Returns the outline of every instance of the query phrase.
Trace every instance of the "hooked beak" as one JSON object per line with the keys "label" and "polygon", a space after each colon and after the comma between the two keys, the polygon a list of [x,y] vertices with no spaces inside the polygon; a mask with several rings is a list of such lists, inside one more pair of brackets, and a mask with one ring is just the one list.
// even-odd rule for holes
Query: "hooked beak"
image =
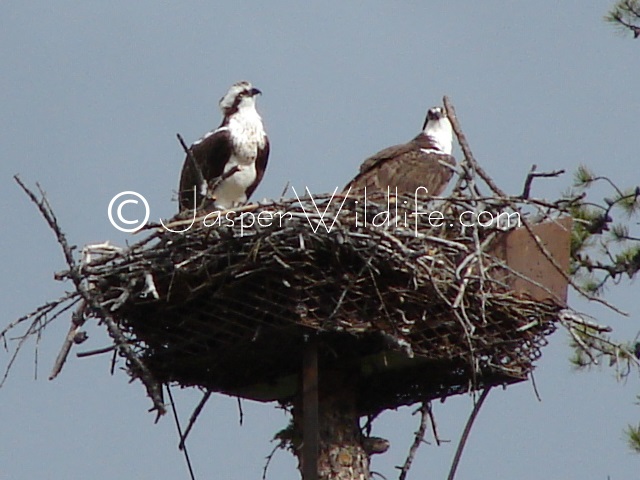
{"label": "hooked beak", "polygon": [[252,88],[250,91],[252,97],[253,96],[262,94],[261,90],[260,90],[256,88]]}

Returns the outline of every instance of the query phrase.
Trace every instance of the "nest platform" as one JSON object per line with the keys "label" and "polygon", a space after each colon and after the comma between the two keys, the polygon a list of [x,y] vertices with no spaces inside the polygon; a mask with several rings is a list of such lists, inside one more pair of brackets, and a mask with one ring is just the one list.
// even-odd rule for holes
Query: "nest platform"
{"label": "nest platform", "polygon": [[[563,302],[552,295],[534,295],[513,288],[513,277],[522,281],[523,275],[511,269],[499,244],[506,230],[500,226],[467,228],[460,223],[459,216],[469,206],[457,198],[419,203],[408,197],[361,199],[325,195],[246,206],[233,212],[176,218],[127,250],[86,246],[81,271],[88,292],[111,314],[138,359],[144,364],[156,382],[191,386],[262,401],[291,402],[300,389],[300,371],[307,342],[317,342],[320,372],[345,371],[356,385],[358,410],[365,414],[496,385],[525,381],[552,331]],[[442,226],[434,226],[433,217],[414,212],[442,211]]]}

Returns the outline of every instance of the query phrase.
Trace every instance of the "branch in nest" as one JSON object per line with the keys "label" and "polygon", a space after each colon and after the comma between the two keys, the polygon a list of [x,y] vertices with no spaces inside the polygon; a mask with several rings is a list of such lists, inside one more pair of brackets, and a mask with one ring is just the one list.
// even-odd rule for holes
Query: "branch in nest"
{"label": "branch in nest", "polygon": [[545,177],[556,177],[560,175],[565,173],[565,169],[550,171],[552,172],[536,172],[537,165],[533,164],[531,169],[526,178],[524,183],[523,192],[519,198],[525,199],[529,199],[530,195],[530,191],[532,182],[534,178]]}
{"label": "branch in nest", "polygon": [[447,96],[443,96],[443,101],[450,121],[464,155],[466,161],[472,169],[474,171],[481,177],[494,193],[501,197],[507,197],[507,195],[503,192],[480,166],[473,155],[465,136],[459,124],[454,107]]}
{"label": "branch in nest", "polygon": [[232,168],[218,177],[212,180],[212,181],[209,186],[209,190],[210,192],[214,192],[215,190],[222,182],[230,177],[240,170],[238,165],[237,167],[237,165]]}
{"label": "branch in nest", "polygon": [[87,302],[83,300],[72,315],[72,320],[69,331],[63,343],[63,345],[57,357],[50,375],[49,380],[55,379],[62,369],[70,351],[78,332],[85,322],[85,314],[87,306]]}
{"label": "branch in nest", "polygon": [[80,300],[77,292],[72,292],[64,296],[53,302],[49,302],[30,313],[12,322],[0,332],[0,338],[3,340],[5,349],[8,350],[7,341],[7,333],[28,319],[32,319],[31,323],[24,334],[20,336],[20,340],[11,357],[8,363],[3,376],[0,382],[0,388],[3,386],[18,355],[21,349],[27,340],[31,335],[39,335],[46,326],[75,305]]}
{"label": "branch in nest", "polygon": [[116,346],[114,345],[113,345],[105,347],[89,351],[82,352],[78,352],[76,355],[78,358],[82,358],[112,352],[116,350]]}
{"label": "branch in nest", "polygon": [[205,189],[207,184],[204,178],[202,171],[199,166],[194,156],[192,151],[186,144],[182,137],[178,132],[177,137],[182,147],[188,158],[195,173],[197,183],[201,194],[203,193],[202,190]]}
{"label": "branch in nest", "polygon": [[133,376],[139,378],[144,385],[158,415],[157,419],[166,412],[162,396],[161,386],[155,379],[152,374],[132,349],[113,317],[93,295],[89,292],[83,284],[81,275],[72,254],[72,248],[68,243],[66,237],[62,231],[42,189],[40,189],[41,200],[25,185],[16,174],[13,178],[37,207],[47,223],[54,233],[63,251],[69,270],[69,275],[77,291],[90,308],[100,313],[101,318],[107,326],[108,333],[122,354],[128,359]]}
{"label": "branch in nest", "polygon": [[[181,136],[178,132],[177,137],[191,164],[195,172],[196,180],[200,190],[200,194],[204,196],[202,201],[203,203],[208,199],[214,198],[211,196],[216,189],[222,182],[230,177],[240,170],[238,166],[235,166],[210,182],[207,182],[204,177],[202,171],[195,158],[191,149],[186,144]],[[205,205],[194,205],[196,210]]]}

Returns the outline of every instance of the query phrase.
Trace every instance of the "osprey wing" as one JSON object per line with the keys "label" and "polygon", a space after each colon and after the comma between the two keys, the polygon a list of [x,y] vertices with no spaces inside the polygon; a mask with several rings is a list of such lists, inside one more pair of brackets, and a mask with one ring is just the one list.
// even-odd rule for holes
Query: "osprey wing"
{"label": "osprey wing", "polygon": [[456,164],[455,159],[450,155],[430,151],[426,152],[420,149],[412,149],[401,154],[377,163],[367,170],[361,173],[347,186],[360,191],[365,187],[372,192],[387,192],[387,186],[393,193],[397,187],[398,193],[438,196],[444,191],[453,174],[453,168]]}
{"label": "osprey wing", "polygon": [[410,143],[395,145],[384,149],[366,159],[360,166],[360,174],[362,174],[369,170],[390,159],[392,159],[411,151],[415,146]]}
{"label": "osprey wing", "polygon": [[370,177],[370,172],[379,169],[385,162],[401,156],[410,152],[415,146],[408,143],[388,147],[380,151],[368,158],[361,164],[359,173],[345,186],[344,190],[353,189],[361,189],[365,186],[366,178]]}
{"label": "osprey wing", "polygon": [[[221,176],[232,153],[232,144],[229,131],[226,127],[221,127],[196,142],[190,147],[195,163],[187,156],[183,165],[179,187],[179,196],[180,210],[193,209],[200,205],[204,197],[202,193],[206,192],[207,185],[199,185],[197,169],[199,169],[205,182],[209,182],[217,177]],[[196,203],[194,206],[194,187],[196,192]]]}

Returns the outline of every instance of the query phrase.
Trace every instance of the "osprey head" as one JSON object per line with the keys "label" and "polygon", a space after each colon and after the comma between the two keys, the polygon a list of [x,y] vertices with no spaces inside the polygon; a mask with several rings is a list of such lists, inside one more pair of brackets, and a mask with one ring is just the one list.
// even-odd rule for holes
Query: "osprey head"
{"label": "osprey head", "polygon": [[255,96],[262,93],[259,89],[252,87],[251,83],[247,81],[241,81],[232,85],[224,96],[219,100],[219,105],[223,115],[227,116],[244,107],[255,107]]}
{"label": "osprey head", "polygon": [[423,127],[423,131],[429,122],[435,122],[447,117],[446,111],[441,107],[433,107],[428,110]]}
{"label": "osprey head", "polygon": [[429,137],[439,148],[439,150],[446,154],[451,154],[452,150],[452,145],[453,133],[451,124],[444,108],[437,106],[439,107],[433,107],[428,110],[423,127],[423,133]]}

